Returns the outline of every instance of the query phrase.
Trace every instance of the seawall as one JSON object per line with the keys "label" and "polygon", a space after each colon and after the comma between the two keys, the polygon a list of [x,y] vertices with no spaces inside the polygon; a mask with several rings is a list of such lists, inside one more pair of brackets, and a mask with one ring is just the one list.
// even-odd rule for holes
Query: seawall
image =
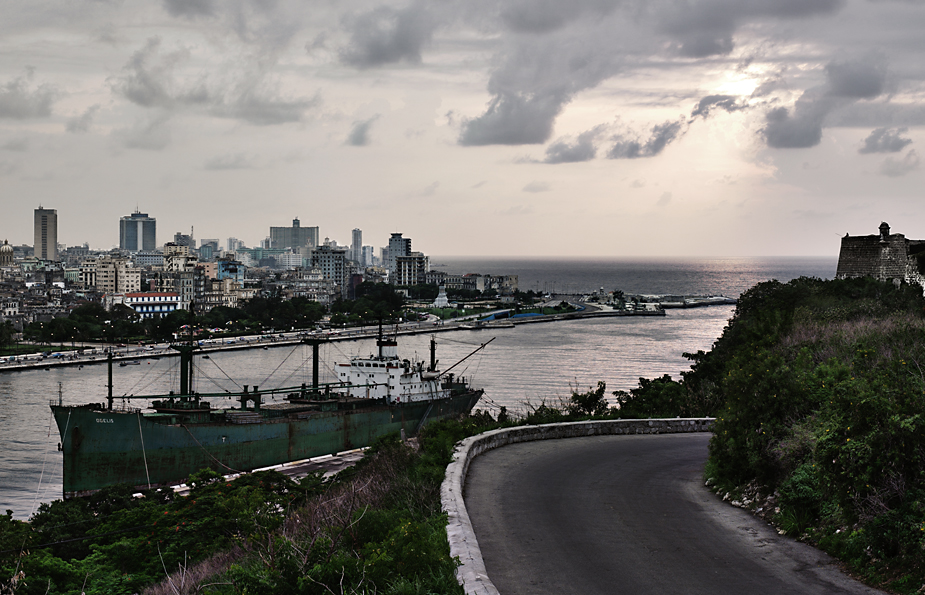
{"label": "seawall", "polygon": [[681,433],[710,431],[714,418],[689,418],[685,419],[612,420],[582,421],[498,429],[467,438],[456,447],[452,462],[447,468],[445,478],[441,486],[441,506],[448,516],[447,532],[451,557],[458,557],[461,562],[456,574],[467,595],[500,595],[487,574],[478,544],[464,501],[464,489],[467,472],[471,461],[480,454],[489,450],[510,444],[538,440],[568,438],[600,435]]}

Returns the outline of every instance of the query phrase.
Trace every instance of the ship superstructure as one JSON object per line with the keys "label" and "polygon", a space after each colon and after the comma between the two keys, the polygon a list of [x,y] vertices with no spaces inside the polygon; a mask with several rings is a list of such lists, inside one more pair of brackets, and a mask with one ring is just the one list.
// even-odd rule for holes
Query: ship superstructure
{"label": "ship superstructure", "polygon": [[[396,340],[379,335],[377,355],[352,358],[349,364],[340,364],[336,383],[318,383],[318,340],[307,340],[313,347],[313,384],[264,390],[247,386],[237,395],[238,407],[215,409],[208,398],[229,396],[225,393],[207,394],[190,391],[194,345],[175,346],[180,353],[180,392],[167,395],[124,398],[148,400],[151,409],[115,406],[111,390],[106,402],[74,406],[51,403],[61,439],[60,448],[64,454],[64,496],[69,497],[84,495],[110,485],[127,483],[140,489],[181,483],[191,474],[205,467],[224,474],[242,472],[365,446],[381,436],[395,432],[414,435],[429,421],[469,413],[484,392],[470,387],[465,379],[437,370],[432,340],[430,366],[398,357]],[[272,397],[283,397],[282,402],[269,402]]]}

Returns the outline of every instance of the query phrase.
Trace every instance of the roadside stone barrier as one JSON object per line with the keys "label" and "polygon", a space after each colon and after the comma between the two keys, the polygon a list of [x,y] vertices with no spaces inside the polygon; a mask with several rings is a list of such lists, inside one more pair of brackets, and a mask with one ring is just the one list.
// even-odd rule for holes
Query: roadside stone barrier
{"label": "roadside stone barrier", "polygon": [[539,440],[568,438],[601,435],[618,435],[683,433],[711,431],[714,418],[671,419],[621,420],[599,420],[513,427],[489,431],[463,440],[455,449],[452,463],[447,468],[445,478],[441,486],[442,510],[448,514],[447,532],[451,557],[459,557],[460,565],[457,571],[457,578],[468,595],[500,595],[487,574],[476,537],[464,501],[464,486],[469,466],[472,460],[483,452],[510,444]]}

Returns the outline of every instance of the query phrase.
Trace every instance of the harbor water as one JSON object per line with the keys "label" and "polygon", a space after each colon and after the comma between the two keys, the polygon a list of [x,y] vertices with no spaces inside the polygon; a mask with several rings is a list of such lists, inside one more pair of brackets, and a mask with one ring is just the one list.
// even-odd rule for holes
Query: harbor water
{"label": "harbor water", "polygon": [[[507,329],[460,331],[437,334],[439,364],[443,370],[494,336],[492,344],[454,370],[486,390],[482,406],[495,413],[501,405],[513,412],[522,412],[543,402],[554,403],[568,398],[572,390],[586,390],[604,380],[608,391],[634,389],[640,377],[651,378],[667,374],[675,378],[690,365],[682,353],[709,350],[734,310],[731,305],[668,311],[665,317],[602,318],[523,325]],[[61,497],[61,454],[57,450],[59,438],[47,403],[60,398],[66,405],[105,401],[107,372],[103,364],[5,373],[0,378],[0,512],[11,509],[15,518],[27,519],[40,503]],[[712,265],[644,261],[615,263],[604,275],[601,261],[531,261],[480,261],[445,258],[434,260],[450,273],[515,274],[536,285],[556,283],[556,290],[589,291],[600,286],[641,294],[722,294],[734,297],[758,282],[773,278],[784,281],[800,276],[832,277],[835,259],[750,259],[736,259],[736,266],[718,258]],[[221,352],[196,360],[195,389],[203,393],[228,393],[229,399],[215,398],[215,406],[231,406],[230,395],[246,385],[267,388],[292,386],[311,381],[311,352],[307,346],[277,346],[266,349]],[[164,394],[177,387],[177,358],[141,359],[138,366],[115,367],[114,395]],[[374,341],[366,339],[326,344],[322,349],[322,374],[333,380],[333,364],[375,351]],[[401,337],[398,350],[402,358],[427,360],[430,335]],[[664,272],[652,275],[650,289],[645,284],[644,262]],[[675,283],[667,280],[674,269]]]}

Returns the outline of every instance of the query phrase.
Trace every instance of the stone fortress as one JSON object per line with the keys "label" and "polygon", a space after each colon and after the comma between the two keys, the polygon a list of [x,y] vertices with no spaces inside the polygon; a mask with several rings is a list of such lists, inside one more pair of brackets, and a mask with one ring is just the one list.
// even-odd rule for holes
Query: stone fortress
{"label": "stone fortress", "polygon": [[844,278],[870,276],[882,281],[890,281],[897,285],[902,282],[918,284],[925,292],[925,240],[910,240],[901,234],[891,234],[889,225],[884,222],[879,225],[879,235],[855,236],[846,235],[842,238],[837,269],[836,278]]}

